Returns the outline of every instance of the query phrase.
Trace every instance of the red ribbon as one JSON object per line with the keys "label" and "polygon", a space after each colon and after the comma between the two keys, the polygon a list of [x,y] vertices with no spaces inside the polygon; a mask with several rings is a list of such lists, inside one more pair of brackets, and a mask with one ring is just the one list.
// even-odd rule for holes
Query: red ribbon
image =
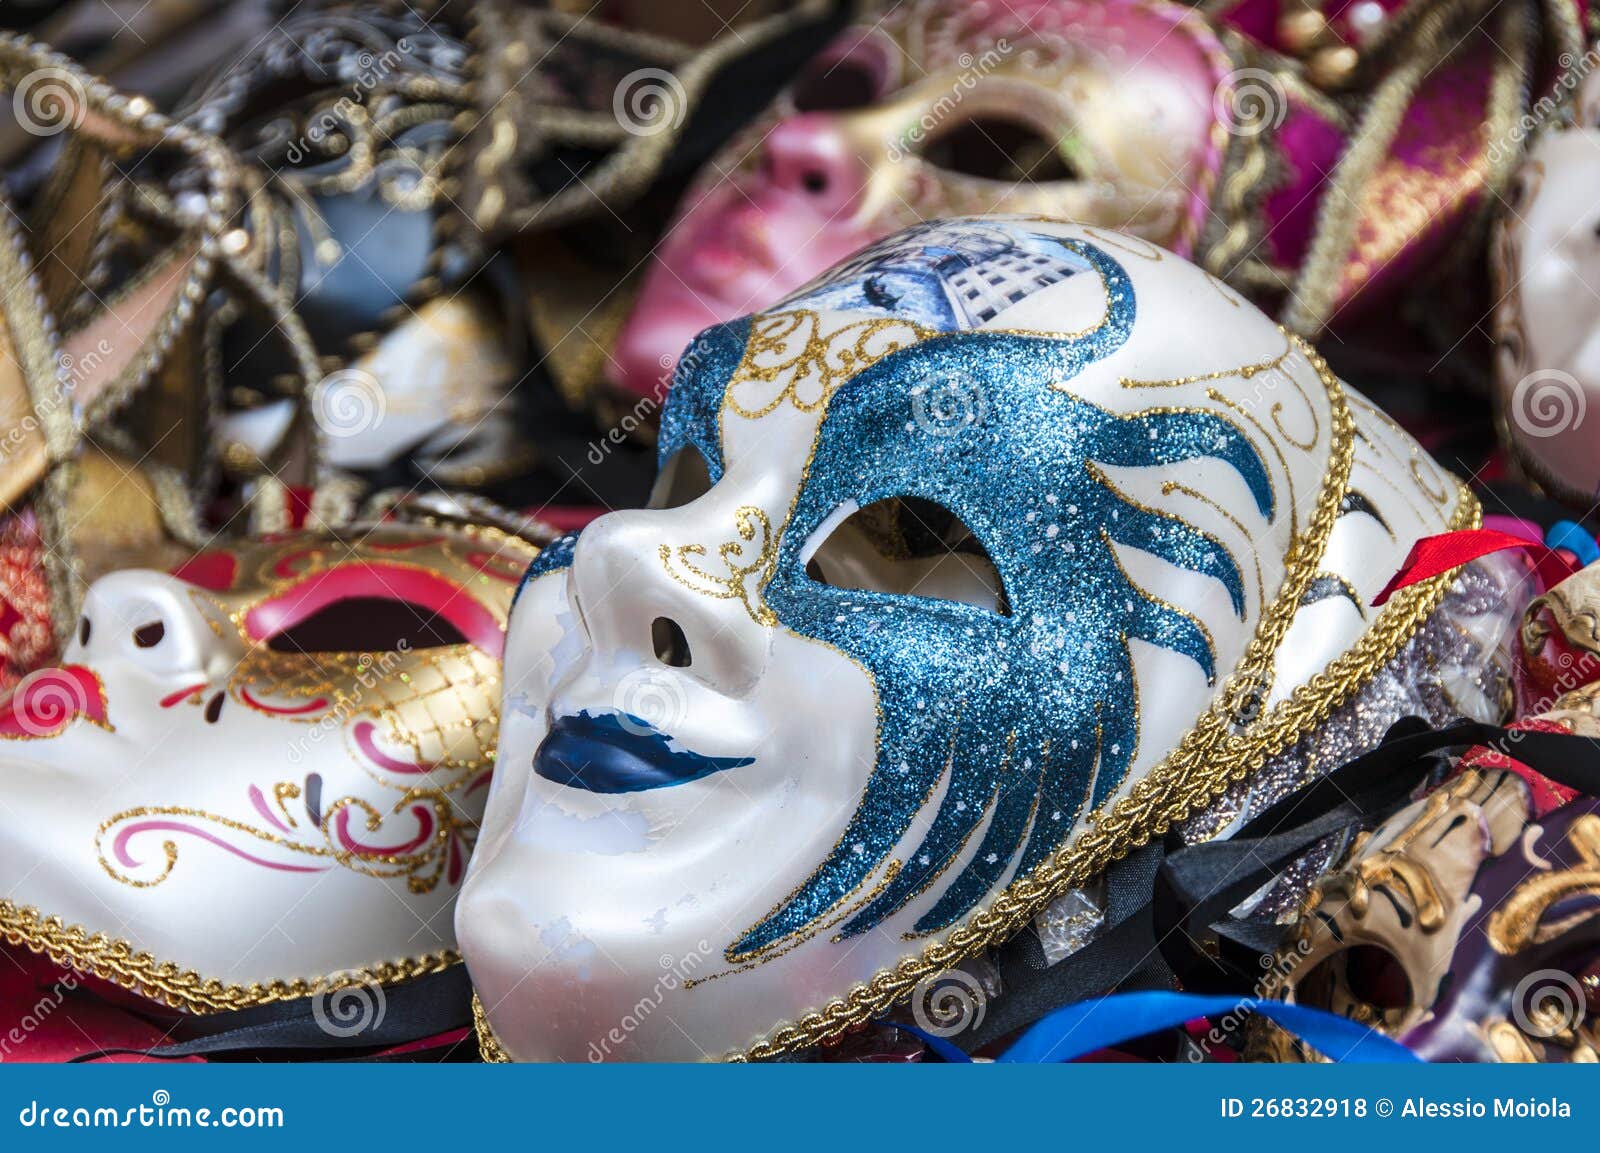
{"label": "red ribbon", "polygon": [[1567,550],[1554,550],[1542,543],[1496,530],[1481,528],[1455,531],[1423,538],[1415,543],[1398,571],[1371,603],[1381,607],[1395,592],[1448,572],[1460,566],[1490,554],[1511,549],[1541,550],[1535,562],[1548,587],[1571,575],[1581,567]]}

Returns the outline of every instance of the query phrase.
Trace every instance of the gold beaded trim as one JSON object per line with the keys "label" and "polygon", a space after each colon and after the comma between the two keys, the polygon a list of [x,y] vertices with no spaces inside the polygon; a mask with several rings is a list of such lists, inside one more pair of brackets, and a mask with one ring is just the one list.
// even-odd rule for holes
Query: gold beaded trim
{"label": "gold beaded trim", "polygon": [[512,1059],[494,1034],[480,999],[474,991],[471,1002],[474,1025],[481,1059],[487,1063],[510,1063]]}
{"label": "gold beaded trim", "polygon": [[456,950],[447,950],[345,971],[324,977],[239,985],[205,977],[170,962],[162,961],[124,941],[46,916],[35,908],[0,899],[0,939],[49,958],[53,963],[92,975],[140,995],[190,1013],[208,1014],[297,999],[355,985],[390,985],[446,970],[462,960]]}

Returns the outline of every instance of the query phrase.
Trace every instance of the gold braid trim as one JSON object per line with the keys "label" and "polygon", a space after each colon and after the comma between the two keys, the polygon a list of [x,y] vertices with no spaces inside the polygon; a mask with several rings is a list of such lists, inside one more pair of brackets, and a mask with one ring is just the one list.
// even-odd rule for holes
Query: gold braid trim
{"label": "gold braid trim", "polygon": [[1284,312],[1284,323],[1299,334],[1313,335],[1326,324],[1335,310],[1337,293],[1360,218],[1362,190],[1385,159],[1418,87],[1460,46],[1460,41],[1441,54],[1439,48],[1447,32],[1467,9],[1469,0],[1448,0],[1423,15],[1405,57],[1376,88],[1351,138],[1354,142],[1341,157],[1318,207],[1312,242]]}
{"label": "gold braid trim", "polygon": [[[1085,831],[1026,877],[1009,885],[988,907],[973,914],[956,930],[825,1006],[777,1028],[742,1053],[729,1054],[731,1060],[763,1060],[803,1050],[834,1039],[910,996],[919,982],[1013,936],[1060,892],[1091,879],[1114,861],[1184,819],[1319,724],[1396,654],[1443,598],[1459,568],[1396,593],[1361,640],[1241,733],[1229,732],[1234,705],[1260,684],[1299,606],[1302,594],[1317,570],[1346,488],[1354,452],[1354,425],[1339,383],[1313,349],[1294,338],[1321,376],[1331,408],[1332,444],[1316,510],[1288,553],[1284,583],[1265,613],[1239,664],[1212,705],[1166,759],[1132,787],[1128,795],[1088,817]],[[1482,512],[1471,492],[1461,485],[1452,530],[1478,524]]]}
{"label": "gold braid trim", "polygon": [[95,976],[140,995],[190,1013],[207,1014],[308,997],[334,989],[363,984],[389,985],[445,970],[461,961],[454,949],[383,963],[323,977],[238,985],[203,977],[172,962],[161,961],[125,942],[43,914],[35,908],[0,899],[0,939],[49,958],[53,963]]}
{"label": "gold braid trim", "polygon": [[471,1003],[473,1018],[481,1059],[486,1063],[510,1063],[512,1059],[493,1032],[482,1003],[475,991]]}

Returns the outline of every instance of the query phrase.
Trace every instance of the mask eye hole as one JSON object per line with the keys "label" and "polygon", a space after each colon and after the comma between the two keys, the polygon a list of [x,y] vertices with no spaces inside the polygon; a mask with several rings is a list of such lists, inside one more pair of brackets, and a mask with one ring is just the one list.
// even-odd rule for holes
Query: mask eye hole
{"label": "mask eye hole", "polygon": [[1080,180],[1084,177],[1067,157],[1059,142],[1028,121],[993,112],[974,115],[936,132],[921,150],[922,160],[944,170],[968,176],[1011,183],[1039,183]]}
{"label": "mask eye hole", "polygon": [[89,618],[85,615],[80,618],[78,634],[78,638],[80,646],[86,646],[89,642],[91,634],[91,624]]}
{"label": "mask eye hole", "polygon": [[847,57],[843,59],[819,59],[807,67],[794,82],[791,89],[791,97],[796,110],[801,113],[846,111],[865,107],[875,103],[879,93],[879,76],[863,61]]}
{"label": "mask eye hole", "polygon": [[1401,1027],[1414,1008],[1413,991],[1405,968],[1394,954],[1380,945],[1357,944],[1338,952],[1319,963],[1297,983],[1296,999],[1299,1003],[1327,1010],[1366,1023],[1391,1028]]}
{"label": "mask eye hole", "polygon": [[985,548],[957,514],[940,504],[910,495],[879,500],[863,508],[851,502],[841,506],[814,532],[801,553],[808,575],[819,583],[837,587],[955,601],[1010,616],[1010,606],[999,573]]}
{"label": "mask eye hole", "polygon": [[466,644],[469,639],[453,624],[426,607],[401,600],[376,597],[346,597],[325,606],[264,640],[267,649],[287,653],[406,651]]}
{"label": "mask eye hole", "polygon": [[647,507],[654,509],[668,509],[682,507],[704,495],[711,487],[709,465],[699,450],[690,445],[676,451],[660,470],[651,492]]}
{"label": "mask eye hole", "polygon": [[669,617],[656,617],[652,623],[652,642],[657,659],[669,667],[686,668],[692,664],[692,655],[688,641],[680,625]]}
{"label": "mask eye hole", "polygon": [[[153,648],[163,640],[165,633],[164,623],[158,620],[140,626],[133,631],[133,639],[138,647],[144,649]],[[87,631],[87,622],[85,622],[85,634]]]}

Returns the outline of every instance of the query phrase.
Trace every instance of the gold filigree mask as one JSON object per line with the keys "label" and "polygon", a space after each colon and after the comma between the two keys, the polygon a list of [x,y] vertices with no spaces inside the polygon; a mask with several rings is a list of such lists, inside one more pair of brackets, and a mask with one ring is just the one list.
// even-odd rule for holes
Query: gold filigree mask
{"label": "gold filigree mask", "polygon": [[[1600,801],[1578,797],[1538,817],[1540,803],[1516,771],[1472,767],[1357,842],[1348,861],[1313,889],[1294,944],[1279,955],[1288,975],[1288,998],[1372,1025],[1430,1060],[1595,1062],[1600,1050]],[[1270,1026],[1258,1026],[1263,1055],[1279,1060],[1318,1059],[1311,1051]],[[1577,708],[1595,729],[1592,705],[1571,701],[1557,726],[1567,731]]]}

